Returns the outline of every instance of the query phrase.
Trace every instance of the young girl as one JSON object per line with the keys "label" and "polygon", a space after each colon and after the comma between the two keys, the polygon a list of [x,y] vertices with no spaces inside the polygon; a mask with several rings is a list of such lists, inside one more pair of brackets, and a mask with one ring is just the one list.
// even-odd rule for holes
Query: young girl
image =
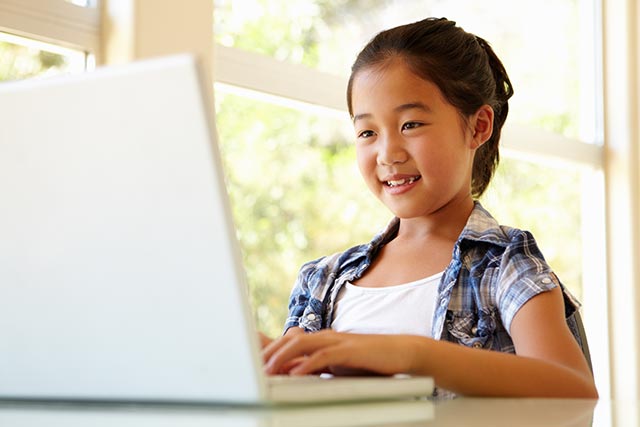
{"label": "young girl", "polygon": [[265,344],[264,355],[266,373],[301,375],[329,369],[335,372],[403,373],[433,376],[439,389],[463,395],[518,396],[597,397],[592,374],[572,329],[577,305],[548,266],[529,232],[502,226],[476,201],[487,187],[498,162],[498,142],[513,91],[505,69],[487,42],[457,27],[454,21],[433,18],[381,32],[364,48],[355,61],[347,91],[348,108],[355,128],[357,164],[370,190],[396,215],[387,228],[369,243],[303,265],[293,291],[284,337]]}

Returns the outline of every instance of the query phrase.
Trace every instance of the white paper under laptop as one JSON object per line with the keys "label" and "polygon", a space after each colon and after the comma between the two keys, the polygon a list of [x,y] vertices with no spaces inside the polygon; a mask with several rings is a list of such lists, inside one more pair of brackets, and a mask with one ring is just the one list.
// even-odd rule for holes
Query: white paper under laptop
{"label": "white paper under laptop", "polygon": [[262,373],[259,346],[248,301],[245,280],[223,178],[209,96],[201,90],[199,67],[192,56],[182,55],[98,70],[81,75],[0,84],[0,398],[256,403],[278,401],[333,400],[428,395],[434,386],[431,378],[394,379],[373,377],[339,382],[320,380],[311,384],[271,386]]}

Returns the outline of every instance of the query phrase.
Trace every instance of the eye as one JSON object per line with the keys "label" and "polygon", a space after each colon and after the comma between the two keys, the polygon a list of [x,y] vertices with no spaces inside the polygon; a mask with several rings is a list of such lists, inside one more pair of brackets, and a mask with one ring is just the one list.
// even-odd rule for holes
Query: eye
{"label": "eye", "polygon": [[375,135],[375,133],[371,130],[363,130],[357,134],[357,136],[359,139],[363,138],[369,138]]}
{"label": "eye", "polygon": [[423,125],[422,123],[416,122],[407,122],[402,125],[402,130],[409,130],[417,128]]}

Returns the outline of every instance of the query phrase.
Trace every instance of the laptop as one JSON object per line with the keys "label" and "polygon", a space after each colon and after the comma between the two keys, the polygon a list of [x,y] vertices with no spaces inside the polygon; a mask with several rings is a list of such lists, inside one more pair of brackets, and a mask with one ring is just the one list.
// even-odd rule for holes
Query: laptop
{"label": "laptop", "polygon": [[248,298],[247,285],[225,185],[209,93],[203,89],[197,58],[185,54],[102,68],[89,73],[0,84],[0,336],[0,399],[223,403],[256,405],[279,403],[383,399],[431,395],[434,380],[422,377],[302,378],[289,377],[275,381],[263,374],[258,337]]}

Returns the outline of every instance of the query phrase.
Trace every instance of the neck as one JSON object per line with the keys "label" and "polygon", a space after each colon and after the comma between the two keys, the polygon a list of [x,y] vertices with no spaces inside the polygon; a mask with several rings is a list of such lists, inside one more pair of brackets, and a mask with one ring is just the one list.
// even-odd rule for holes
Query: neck
{"label": "neck", "polygon": [[464,228],[474,207],[474,202],[470,195],[462,199],[452,201],[436,211],[426,216],[413,218],[401,219],[397,238],[405,240],[432,238],[446,239],[455,242]]}

